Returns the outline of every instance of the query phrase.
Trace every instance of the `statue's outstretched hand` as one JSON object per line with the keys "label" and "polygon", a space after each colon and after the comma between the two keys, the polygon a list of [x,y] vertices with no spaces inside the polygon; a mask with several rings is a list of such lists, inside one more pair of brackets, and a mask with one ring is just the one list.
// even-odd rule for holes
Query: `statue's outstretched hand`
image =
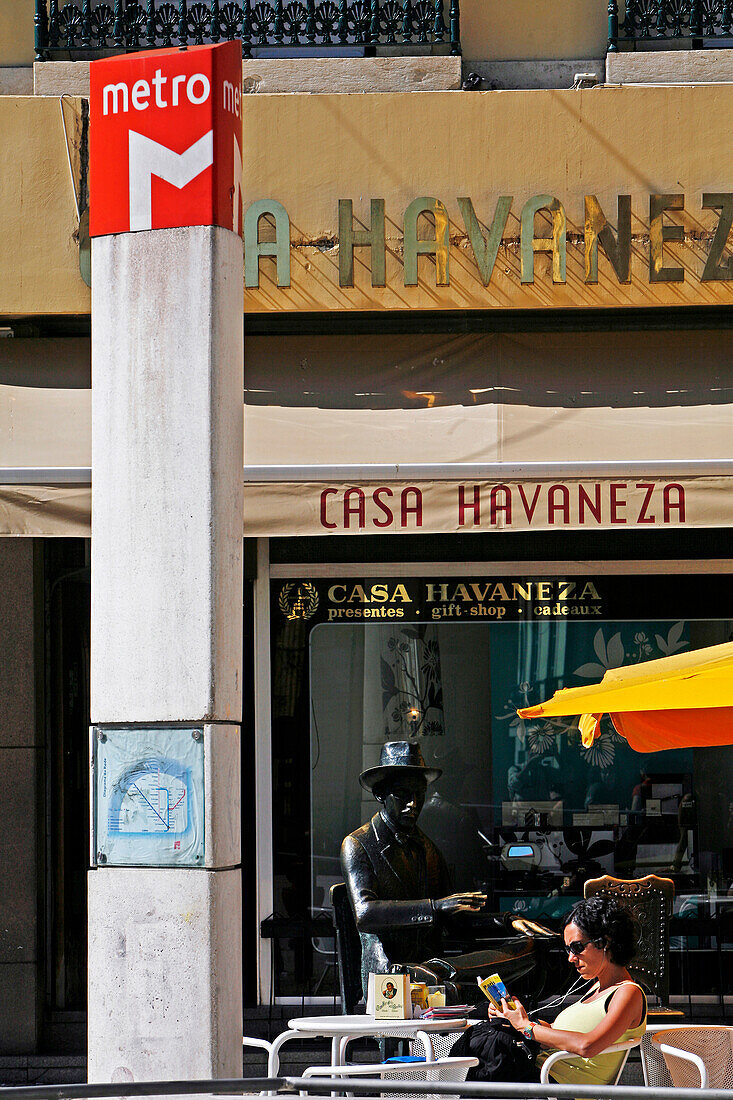
{"label": "statue's outstretched hand", "polygon": [[435,900],[434,905],[436,911],[445,915],[452,915],[458,913],[475,913],[485,906],[486,900],[486,894],[481,892],[469,892],[465,893],[457,893],[444,898]]}

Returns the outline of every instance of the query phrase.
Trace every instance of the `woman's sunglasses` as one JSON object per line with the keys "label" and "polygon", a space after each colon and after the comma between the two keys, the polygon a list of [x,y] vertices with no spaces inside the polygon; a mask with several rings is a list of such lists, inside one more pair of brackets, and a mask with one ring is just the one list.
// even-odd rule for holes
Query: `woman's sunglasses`
{"label": "woman's sunglasses", "polygon": [[569,944],[563,944],[564,948],[568,956],[572,955],[576,957],[580,956],[591,941],[585,941],[585,942],[578,940],[579,941],[574,941]]}

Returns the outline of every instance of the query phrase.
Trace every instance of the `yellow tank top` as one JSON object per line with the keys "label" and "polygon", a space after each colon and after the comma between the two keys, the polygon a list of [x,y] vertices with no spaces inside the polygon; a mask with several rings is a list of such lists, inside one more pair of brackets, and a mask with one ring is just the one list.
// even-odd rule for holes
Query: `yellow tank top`
{"label": "yellow tank top", "polygon": [[[550,1071],[550,1077],[558,1083],[569,1084],[609,1084],[614,1081],[623,1059],[623,1053],[600,1054],[592,1058],[575,1057],[557,1062]],[[552,1026],[560,1030],[583,1033],[590,1033],[600,1024],[605,1016],[610,998],[620,985],[636,983],[624,982],[610,987],[590,1001],[580,1001],[559,1012]],[[643,1009],[641,1022],[635,1027],[626,1030],[615,1042],[620,1043],[643,1036],[646,1029],[647,1007],[646,998],[642,990]],[[537,1059],[537,1065],[541,1066],[552,1051],[548,1049],[541,1052]]]}

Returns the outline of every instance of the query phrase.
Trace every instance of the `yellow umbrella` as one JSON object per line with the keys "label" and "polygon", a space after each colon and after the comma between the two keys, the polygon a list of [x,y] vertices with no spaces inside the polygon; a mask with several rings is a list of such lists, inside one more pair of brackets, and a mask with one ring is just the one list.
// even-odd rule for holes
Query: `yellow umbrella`
{"label": "yellow umbrella", "polygon": [[584,745],[589,746],[598,734],[600,718],[605,713],[609,714],[615,727],[636,751],[649,752],[672,748],[709,746],[733,744],[733,641],[724,644],[643,663],[609,670],[599,684],[559,690],[547,702],[517,711],[522,718],[549,718],[574,715],[580,715],[579,725]]}

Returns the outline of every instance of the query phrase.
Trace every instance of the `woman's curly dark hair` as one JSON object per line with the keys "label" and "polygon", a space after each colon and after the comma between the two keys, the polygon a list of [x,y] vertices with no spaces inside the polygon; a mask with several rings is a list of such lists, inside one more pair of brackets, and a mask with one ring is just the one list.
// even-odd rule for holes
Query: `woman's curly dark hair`
{"label": "woman's curly dark hair", "polygon": [[613,962],[618,965],[625,966],[631,961],[635,952],[638,938],[638,932],[632,916],[614,900],[598,896],[594,896],[576,904],[565,919],[564,928],[572,922],[597,946],[607,948]]}

